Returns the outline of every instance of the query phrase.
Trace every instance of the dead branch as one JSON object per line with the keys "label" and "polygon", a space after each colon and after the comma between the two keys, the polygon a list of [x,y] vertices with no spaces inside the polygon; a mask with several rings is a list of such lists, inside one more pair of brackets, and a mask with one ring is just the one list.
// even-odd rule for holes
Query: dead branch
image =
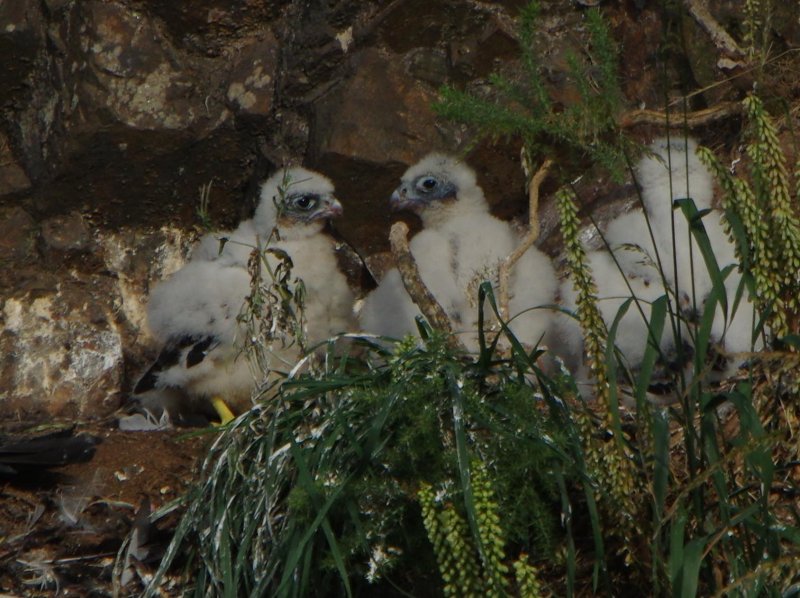
{"label": "dead branch", "polygon": [[647,124],[677,128],[687,127],[691,128],[706,125],[712,122],[723,119],[742,112],[742,106],[740,102],[723,102],[710,108],[683,114],[675,113],[675,117],[669,118],[667,113],[653,110],[635,110],[628,112],[621,117],[619,125],[623,128],[629,128],[639,125]]}
{"label": "dead branch", "polygon": [[422,280],[416,263],[409,249],[407,236],[409,231],[408,226],[403,222],[396,222],[391,228],[389,238],[395,263],[405,288],[412,300],[419,308],[422,314],[434,328],[444,333],[448,336],[450,346],[456,349],[466,351],[465,346],[455,337],[451,321],[444,310]]}
{"label": "dead branch", "polygon": [[683,0],[688,11],[701,27],[709,34],[714,45],[726,55],[735,60],[740,60],[745,58],[746,54],[739,46],[733,38],[724,30],[708,10],[703,0]]}
{"label": "dead branch", "polygon": [[531,179],[529,185],[529,232],[520,244],[501,264],[498,270],[498,290],[500,315],[506,321],[509,317],[509,279],[511,270],[516,263],[535,242],[538,238],[539,234],[538,206],[539,202],[539,189],[553,164],[553,160],[547,158]]}

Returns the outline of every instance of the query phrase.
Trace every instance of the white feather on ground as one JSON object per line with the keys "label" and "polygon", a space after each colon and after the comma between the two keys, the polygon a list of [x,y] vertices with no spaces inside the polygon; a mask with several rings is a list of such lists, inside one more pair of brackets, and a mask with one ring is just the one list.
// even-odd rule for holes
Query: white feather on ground
{"label": "white feather on ground", "polygon": [[[410,208],[421,216],[424,229],[412,239],[409,246],[423,281],[448,315],[461,339],[470,351],[478,350],[478,286],[481,281],[494,278],[499,265],[521,242],[509,224],[492,216],[482,190],[477,184],[474,171],[454,157],[433,153],[407,170],[391,200],[396,208]],[[407,294],[397,271],[392,268],[377,287],[366,299],[359,315],[362,330],[396,338],[417,332],[414,317],[420,313]],[[553,303],[557,284],[550,259],[532,247],[511,271],[510,307],[513,317],[525,309]],[[532,310],[512,320],[511,328],[521,341],[533,345],[541,339],[549,328],[550,314],[545,310]],[[492,323],[491,308],[485,308],[486,322]]]}
{"label": "white feather on ground", "polygon": [[[181,390],[194,399],[223,398],[234,411],[242,411],[248,406],[257,382],[270,379],[270,372],[253,372],[243,351],[247,340],[245,327],[237,320],[251,291],[251,276],[247,266],[254,249],[269,247],[263,255],[273,271],[280,262],[279,253],[286,253],[292,260],[290,286],[295,287],[301,280],[305,288],[305,335],[309,347],[352,327],[352,294],[345,277],[338,269],[333,241],[322,232],[326,220],[341,213],[341,206],[333,195],[333,184],[322,175],[298,167],[277,173],[263,184],[255,218],[242,222],[236,231],[206,235],[195,248],[191,259],[184,267],[153,290],[148,307],[148,322],[154,337],[164,346],[159,358],[138,383],[135,392],[147,396],[150,405],[158,401],[157,389]],[[301,358],[299,346],[290,339],[277,339],[270,348],[270,370],[287,371]],[[164,408],[174,401],[174,392],[164,392]],[[227,241],[220,252],[219,237],[226,237]]]}

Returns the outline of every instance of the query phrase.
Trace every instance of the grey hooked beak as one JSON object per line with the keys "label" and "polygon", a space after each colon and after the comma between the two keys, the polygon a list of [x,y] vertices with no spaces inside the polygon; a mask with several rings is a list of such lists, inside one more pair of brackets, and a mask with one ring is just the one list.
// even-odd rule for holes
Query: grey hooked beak
{"label": "grey hooked beak", "polygon": [[341,216],[343,212],[343,208],[340,202],[334,197],[330,197],[328,204],[324,212],[327,217],[331,218]]}
{"label": "grey hooked beak", "polygon": [[393,210],[400,210],[408,208],[413,209],[416,207],[417,203],[413,199],[409,199],[406,185],[402,185],[394,190],[390,198],[390,205]]}

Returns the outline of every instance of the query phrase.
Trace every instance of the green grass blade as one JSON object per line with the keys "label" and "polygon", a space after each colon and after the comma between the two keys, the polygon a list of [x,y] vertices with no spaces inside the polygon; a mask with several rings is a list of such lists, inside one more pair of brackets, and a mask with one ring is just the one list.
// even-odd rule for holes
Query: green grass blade
{"label": "green grass blade", "polygon": [[458,373],[448,369],[446,373],[452,406],[453,425],[456,448],[458,472],[464,497],[465,511],[470,528],[483,562],[486,561],[484,548],[482,544],[477,518],[474,493],[472,488],[470,471],[471,465],[467,439],[465,418],[466,416],[464,400]]}
{"label": "green grass blade", "polygon": [[703,556],[706,544],[706,537],[701,537],[690,541],[684,548],[683,556],[680,598],[692,598],[697,595],[700,570],[703,563]]}
{"label": "green grass blade", "polygon": [[659,528],[663,516],[666,502],[670,474],[669,419],[665,410],[661,409],[654,409],[650,415],[654,443],[653,450],[653,485],[655,529]]}
{"label": "green grass blade", "polygon": [[709,210],[698,211],[694,202],[691,198],[675,199],[675,203],[682,211],[689,224],[691,234],[701,252],[706,267],[706,271],[712,282],[713,287],[721,301],[724,313],[728,313],[726,294],[724,288],[724,278],[720,270],[712,245],[701,219],[708,214]]}
{"label": "green grass blade", "polygon": [[685,533],[688,516],[684,508],[680,507],[677,511],[673,519],[669,532],[669,541],[668,570],[669,578],[673,591],[673,595],[676,595],[677,588],[681,586],[682,573],[684,568],[685,556],[684,551]]}
{"label": "green grass blade", "polygon": [[652,302],[650,317],[648,324],[648,340],[638,374],[635,383],[635,396],[638,413],[644,413],[647,393],[651,383],[653,371],[661,353],[660,345],[665,325],[668,308],[668,298],[665,294]]}

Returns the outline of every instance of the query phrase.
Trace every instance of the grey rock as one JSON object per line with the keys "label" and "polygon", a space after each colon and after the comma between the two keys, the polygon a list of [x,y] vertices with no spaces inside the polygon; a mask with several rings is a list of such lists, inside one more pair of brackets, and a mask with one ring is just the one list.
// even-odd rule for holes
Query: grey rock
{"label": "grey rock", "polygon": [[0,408],[5,413],[43,412],[63,416],[104,416],[118,408],[123,364],[122,339],[106,307],[98,302],[98,297],[107,297],[114,292],[107,282],[100,280],[91,285],[65,280],[49,291],[5,298],[0,313],[3,331],[0,337],[0,353],[5,357],[0,363]]}
{"label": "grey rock", "polygon": [[448,61],[446,52],[440,49],[434,48],[416,48],[408,53],[404,58],[405,68],[409,75],[415,78],[437,87],[442,85],[447,81],[448,73]]}
{"label": "grey rock", "polygon": [[90,104],[89,108],[109,110],[122,124],[139,129],[182,129],[197,123],[213,129],[230,115],[214,98],[197,71],[203,67],[199,58],[188,59],[177,51],[146,14],[134,11],[120,4],[111,2],[88,2],[81,7],[85,12],[86,32],[79,37],[85,60],[94,75],[94,80],[83,78],[83,94]]}

